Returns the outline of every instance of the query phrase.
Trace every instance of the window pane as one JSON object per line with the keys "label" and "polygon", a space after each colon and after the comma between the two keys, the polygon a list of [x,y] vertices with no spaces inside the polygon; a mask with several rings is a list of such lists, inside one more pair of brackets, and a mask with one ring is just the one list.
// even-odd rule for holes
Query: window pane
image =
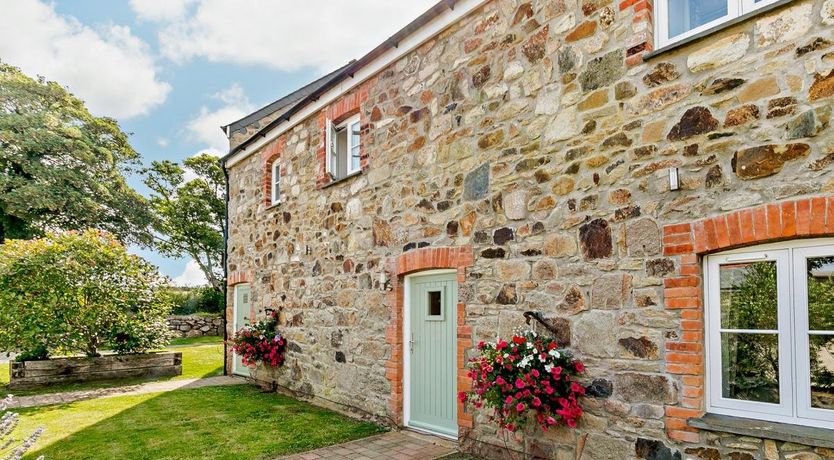
{"label": "window pane", "polygon": [[720,266],[720,286],[721,328],[729,329],[777,330],[777,312],[778,306],[776,277],[777,273],[775,260],[758,262],[724,265]]}
{"label": "window pane", "polygon": [[668,0],[668,19],[669,37],[672,38],[727,15],[728,13],[728,4],[727,0]]}
{"label": "window pane", "polygon": [[811,391],[811,403],[812,407],[817,408],[834,410],[834,335],[811,335],[809,338],[810,347]]}
{"label": "window pane", "polygon": [[358,145],[351,148],[351,170],[355,171],[360,168],[360,150]]}
{"label": "window pane", "polygon": [[441,292],[439,291],[429,291],[428,294],[428,316],[440,316],[442,307]]}
{"label": "window pane", "polygon": [[360,141],[360,122],[356,122],[351,124],[349,128],[351,133],[351,146],[358,146]]}
{"label": "window pane", "polygon": [[779,403],[779,375],[778,336],[774,334],[755,334],[721,333],[722,371],[722,392],[724,398],[771,403]]}
{"label": "window pane", "polygon": [[806,270],[808,293],[808,300],[809,330],[814,331],[834,331],[834,256],[808,258]]}

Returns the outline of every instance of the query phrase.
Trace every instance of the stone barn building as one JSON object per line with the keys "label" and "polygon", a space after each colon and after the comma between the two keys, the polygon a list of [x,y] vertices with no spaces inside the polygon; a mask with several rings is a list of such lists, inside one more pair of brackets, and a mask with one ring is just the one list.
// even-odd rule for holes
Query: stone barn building
{"label": "stone barn building", "polygon": [[[276,371],[243,368],[229,351],[228,370],[341,411],[457,439],[464,449],[496,458],[513,449],[531,458],[581,459],[834,459],[834,129],[830,123],[834,92],[834,0],[443,0],[362,58],[224,128],[231,142],[223,163],[228,175],[228,333],[274,309],[290,345],[286,366]],[[469,387],[464,367],[479,341],[507,337],[524,325],[524,311],[538,311],[558,332],[558,340],[585,361],[586,412],[578,428],[541,432],[536,426],[508,439],[489,421],[489,413],[457,402],[456,393]]]}

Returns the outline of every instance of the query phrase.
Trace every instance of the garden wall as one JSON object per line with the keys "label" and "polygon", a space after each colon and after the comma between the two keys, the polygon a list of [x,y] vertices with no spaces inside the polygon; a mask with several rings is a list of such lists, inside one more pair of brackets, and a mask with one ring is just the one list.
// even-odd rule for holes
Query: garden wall
{"label": "garden wall", "polygon": [[167,321],[169,329],[178,337],[222,336],[225,325],[225,320],[221,317],[209,317],[197,315],[178,315],[170,316]]}
{"label": "garden wall", "polygon": [[58,384],[140,377],[174,376],[182,374],[182,353],[174,353],[154,353],[130,355],[109,355],[92,358],[82,357],[60,358],[36,361],[12,362],[10,368],[10,389],[23,389],[47,386]]}

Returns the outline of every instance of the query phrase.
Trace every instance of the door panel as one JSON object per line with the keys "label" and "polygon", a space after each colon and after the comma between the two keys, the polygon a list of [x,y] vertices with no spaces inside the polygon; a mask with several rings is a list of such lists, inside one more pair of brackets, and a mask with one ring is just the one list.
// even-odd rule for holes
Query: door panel
{"label": "door panel", "polygon": [[[250,320],[251,290],[249,285],[242,284],[235,286],[234,292],[234,330],[237,331],[250,324]],[[234,356],[232,373],[239,375],[250,376],[250,370],[247,366],[243,365],[241,358],[235,354]]]}
{"label": "door panel", "polygon": [[451,436],[457,436],[456,365],[457,342],[456,337],[457,284],[455,272],[450,274],[430,275],[411,278],[409,298],[410,339],[408,352],[410,357],[409,375],[410,377],[409,426]]}

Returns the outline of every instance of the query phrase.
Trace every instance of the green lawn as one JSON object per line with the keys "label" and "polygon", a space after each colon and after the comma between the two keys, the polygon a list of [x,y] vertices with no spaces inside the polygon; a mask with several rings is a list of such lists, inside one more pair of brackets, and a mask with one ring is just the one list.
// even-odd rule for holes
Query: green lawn
{"label": "green lawn", "polygon": [[183,375],[172,377],[161,377],[138,379],[127,379],[85,383],[57,385],[35,390],[21,390],[13,392],[8,389],[9,373],[8,364],[0,364],[0,397],[12,392],[16,396],[24,396],[36,394],[41,394],[136,384],[150,381],[177,380],[223,375],[223,346],[222,337],[196,337],[198,338],[176,339],[165,349],[169,351],[177,351],[182,353],[183,367]]}
{"label": "green lawn", "polygon": [[110,460],[171,459],[260,459],[307,450],[355,439],[381,432],[381,428],[373,424],[354,420],[275,393],[264,393],[253,387],[237,385],[233,386],[184,389],[163,393],[127,396],[81,401],[75,403],[20,410],[21,420],[18,433],[29,433],[36,427],[45,427],[45,433],[27,458],[35,458],[42,454],[48,459],[78,460],[106,459]]}

